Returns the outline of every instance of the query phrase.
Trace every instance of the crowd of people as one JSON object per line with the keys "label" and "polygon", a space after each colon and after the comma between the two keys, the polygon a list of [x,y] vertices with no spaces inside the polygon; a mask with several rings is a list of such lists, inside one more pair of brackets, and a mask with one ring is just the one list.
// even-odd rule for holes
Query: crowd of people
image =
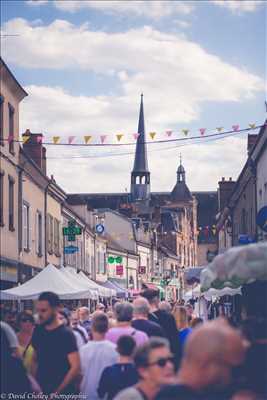
{"label": "crowd of people", "polygon": [[247,318],[238,328],[225,318],[219,318],[206,322],[194,316],[192,304],[171,304],[167,301],[159,302],[159,294],[156,290],[148,289],[132,302],[121,301],[108,308],[104,304],[98,303],[93,314],[86,306],[71,311],[62,305],[56,293],[43,292],[36,303],[34,312],[24,311],[16,315],[7,311],[1,317],[1,395],[15,394],[19,395],[24,394],[25,398],[50,398],[96,400],[227,400],[267,400],[267,337],[266,320],[262,318]]}

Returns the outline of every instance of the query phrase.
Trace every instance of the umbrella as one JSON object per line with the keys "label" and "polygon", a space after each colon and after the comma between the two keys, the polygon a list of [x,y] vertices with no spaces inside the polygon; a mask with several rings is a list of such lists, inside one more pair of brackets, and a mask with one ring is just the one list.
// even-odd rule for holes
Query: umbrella
{"label": "umbrella", "polygon": [[267,281],[267,243],[261,242],[262,243],[251,244],[244,246],[232,247],[224,253],[217,256],[214,259],[201,273],[201,291],[204,292],[211,288],[220,289],[227,287],[232,288],[237,288],[245,284],[251,283],[255,281]]}

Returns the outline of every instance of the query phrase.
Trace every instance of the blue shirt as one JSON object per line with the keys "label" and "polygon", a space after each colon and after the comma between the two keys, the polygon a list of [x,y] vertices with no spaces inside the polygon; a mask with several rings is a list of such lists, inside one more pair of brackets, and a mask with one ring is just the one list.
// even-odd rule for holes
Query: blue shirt
{"label": "blue shirt", "polygon": [[184,346],[185,343],[188,336],[192,331],[192,328],[186,328],[179,331],[179,337],[181,345]]}

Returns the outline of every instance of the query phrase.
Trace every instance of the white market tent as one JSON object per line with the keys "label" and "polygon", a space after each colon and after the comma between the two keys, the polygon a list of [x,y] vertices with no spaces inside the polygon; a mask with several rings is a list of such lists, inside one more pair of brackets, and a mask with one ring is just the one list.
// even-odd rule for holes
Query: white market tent
{"label": "white market tent", "polygon": [[37,299],[40,294],[45,291],[51,291],[55,293],[62,299],[66,300],[85,299],[92,298],[92,291],[89,286],[85,290],[85,286],[77,285],[72,283],[72,281],[59,270],[51,264],[46,267],[39,273],[31,279],[23,284],[14,288],[8,289],[0,292],[0,296],[1,300],[32,300]]}
{"label": "white market tent", "polygon": [[78,274],[78,276],[81,276],[83,280],[91,285],[91,288],[96,289],[98,290],[99,296],[103,297],[107,297],[116,296],[116,291],[112,289],[109,289],[97,284],[97,283],[88,278],[81,270]]}
{"label": "white market tent", "polygon": [[93,300],[97,300],[98,298],[99,293],[98,293],[97,289],[96,289],[90,285],[90,282],[87,282],[81,278],[75,269],[70,267],[61,267],[60,271],[65,277],[68,281],[78,289],[78,288],[82,288],[85,290],[89,290],[91,294],[89,298]]}
{"label": "white market tent", "polygon": [[213,296],[214,297],[221,297],[226,295],[233,296],[237,294],[241,294],[241,287],[234,289],[227,287],[221,289],[217,289],[211,288],[205,292],[201,292],[201,287],[199,283],[197,286],[192,289],[187,291],[184,296],[184,298],[186,301],[193,297],[197,297],[204,296],[207,300],[211,300]]}

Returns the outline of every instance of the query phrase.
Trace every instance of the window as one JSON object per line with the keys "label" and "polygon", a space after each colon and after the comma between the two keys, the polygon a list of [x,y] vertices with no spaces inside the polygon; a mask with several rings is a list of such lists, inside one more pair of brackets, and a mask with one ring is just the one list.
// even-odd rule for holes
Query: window
{"label": "window", "polygon": [[36,252],[40,258],[42,255],[42,242],[43,238],[42,229],[42,215],[38,210],[36,213],[36,223],[35,234],[36,248]]}
{"label": "window", "polygon": [[10,104],[8,104],[9,108],[9,152],[13,154],[14,154],[14,109],[12,105]]}
{"label": "window", "polygon": [[52,216],[48,214],[47,219],[47,250],[49,254],[52,254],[53,252],[53,218]]}
{"label": "window", "polygon": [[56,219],[54,219],[54,252],[56,256],[60,256],[60,251],[59,247],[60,239],[60,222]]}
{"label": "window", "polygon": [[4,172],[2,171],[0,171],[0,226],[4,226]]}
{"label": "window", "polygon": [[25,251],[29,251],[30,249],[30,230],[29,211],[29,206],[28,204],[24,202],[23,205],[23,247]]}
{"label": "window", "polygon": [[9,176],[9,229],[10,231],[14,231],[15,230],[14,225],[14,186],[15,182],[13,178]]}
{"label": "window", "polygon": [[4,97],[2,96],[0,96],[0,145],[4,145]]}

